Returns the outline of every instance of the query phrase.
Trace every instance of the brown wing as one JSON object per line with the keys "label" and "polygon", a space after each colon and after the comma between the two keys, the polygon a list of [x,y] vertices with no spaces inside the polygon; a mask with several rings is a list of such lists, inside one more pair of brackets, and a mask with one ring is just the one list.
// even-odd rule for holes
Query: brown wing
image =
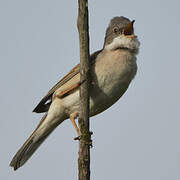
{"label": "brown wing", "polygon": [[[67,82],[73,77],[80,72],[80,66],[79,64],[76,66],[65,76],[56,84],[55,84],[43,98],[35,108],[35,109],[32,111],[37,113],[46,112],[49,108],[50,103],[51,105],[51,100],[53,93],[64,84]],[[46,103],[49,99],[50,101],[50,102]]]}
{"label": "brown wing", "polygon": [[[71,79],[80,72],[80,64],[79,64],[76,66],[63,78],[51,89],[49,91],[43,98],[35,108],[33,111],[34,112],[38,113],[47,112],[51,103],[52,96],[55,91]],[[90,58],[91,60],[91,64],[93,64],[94,63],[97,56],[101,51],[102,50],[98,51],[92,54]]]}

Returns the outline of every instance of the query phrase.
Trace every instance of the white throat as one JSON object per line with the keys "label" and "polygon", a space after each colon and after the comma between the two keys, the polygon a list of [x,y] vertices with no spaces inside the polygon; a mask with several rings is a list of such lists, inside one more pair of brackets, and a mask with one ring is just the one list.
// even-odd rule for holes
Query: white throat
{"label": "white throat", "polygon": [[124,48],[129,49],[134,51],[138,51],[138,49],[140,45],[140,43],[137,38],[133,39],[128,38],[122,35],[119,36],[113,39],[113,41],[109,44],[105,46],[105,49],[108,50],[114,50],[120,48]]}

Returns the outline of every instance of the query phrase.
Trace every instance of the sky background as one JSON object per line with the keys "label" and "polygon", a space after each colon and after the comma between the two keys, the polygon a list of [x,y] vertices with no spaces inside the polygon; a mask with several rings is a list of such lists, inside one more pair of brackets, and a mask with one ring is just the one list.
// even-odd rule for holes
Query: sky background
{"label": "sky background", "polygon": [[[93,142],[94,147],[91,151],[91,179],[96,180],[102,179],[107,180],[111,179],[132,180],[180,180],[180,120],[179,116],[180,106],[180,45],[179,1],[157,0],[146,1],[142,0],[130,1],[113,0],[109,1],[98,0],[89,0],[90,46],[91,53],[102,48],[104,39],[105,30],[111,18],[122,15],[136,20],[135,25],[135,31],[141,42],[140,52],[138,56],[138,74],[123,97],[114,105],[103,113],[91,118],[91,129],[94,133]],[[0,129],[0,180],[20,180],[41,179],[45,180],[54,179],[62,179],[66,180],[77,179],[78,142],[72,141],[76,134],[69,120],[66,121],[58,127],[25,165],[15,172],[8,165],[16,152],[36,127],[42,115],[33,113],[32,110],[51,87],[79,62],[79,42],[76,24],[77,18],[77,1],[43,0],[0,0],[0,80],[1,84],[0,103],[1,114]]]}

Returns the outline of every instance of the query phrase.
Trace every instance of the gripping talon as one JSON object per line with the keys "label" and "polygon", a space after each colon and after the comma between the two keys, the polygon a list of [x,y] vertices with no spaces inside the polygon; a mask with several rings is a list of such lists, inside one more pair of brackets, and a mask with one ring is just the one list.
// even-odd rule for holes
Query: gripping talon
{"label": "gripping talon", "polygon": [[82,135],[75,137],[74,140],[79,140],[80,142],[81,136]]}

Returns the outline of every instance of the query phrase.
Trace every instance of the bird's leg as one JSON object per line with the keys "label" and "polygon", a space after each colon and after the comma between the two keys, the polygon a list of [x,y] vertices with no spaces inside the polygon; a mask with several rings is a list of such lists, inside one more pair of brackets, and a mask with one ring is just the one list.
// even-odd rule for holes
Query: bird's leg
{"label": "bird's leg", "polygon": [[[78,137],[75,137],[74,140],[79,140],[83,138],[79,129],[79,128],[76,123],[75,120],[78,116],[79,115],[78,112],[73,112],[75,113],[70,114],[70,119],[78,135]],[[94,132],[90,132],[86,133],[84,136],[83,134],[84,138],[87,138],[87,136],[90,136],[90,141],[86,144],[88,145],[92,148],[93,147],[92,144],[91,136],[93,133]]]}
{"label": "bird's leg", "polygon": [[79,128],[76,123],[75,120],[78,116],[78,112],[73,112],[75,113],[70,114],[70,119],[72,123],[72,124],[76,131],[78,135],[79,136],[73,139],[75,140],[79,140],[81,135]]}

